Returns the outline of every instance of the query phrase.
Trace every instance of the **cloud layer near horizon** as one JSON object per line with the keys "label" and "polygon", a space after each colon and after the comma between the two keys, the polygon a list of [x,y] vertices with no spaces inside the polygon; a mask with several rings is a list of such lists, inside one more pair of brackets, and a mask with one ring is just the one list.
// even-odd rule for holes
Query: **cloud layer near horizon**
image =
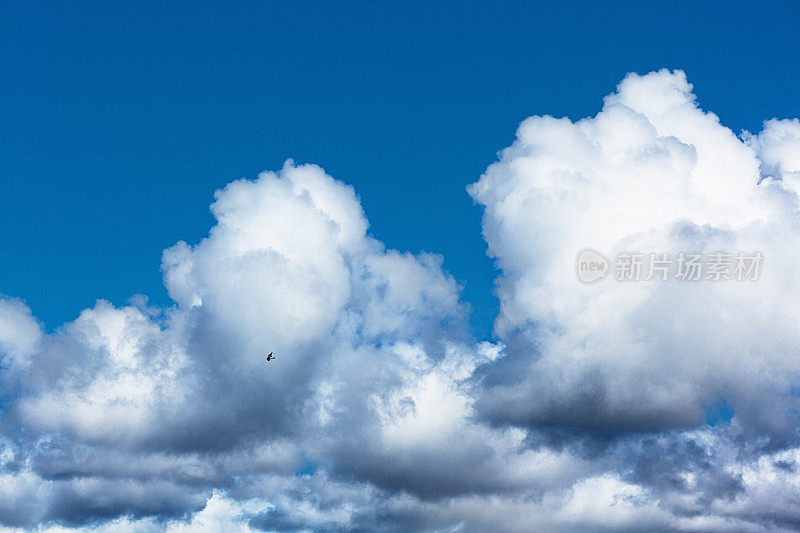
{"label": "cloud layer near horizon", "polygon": [[[794,272],[800,258],[800,121],[767,120],[761,133],[736,135],[698,105],[683,72],[627,75],[596,116],[575,122],[544,116],[524,120],[515,141],[468,191],[485,210],[482,232],[499,268],[496,343],[472,338],[456,281],[443,269],[441,256],[392,251],[367,233],[368,223],[355,192],[314,165],[294,166],[232,183],[217,193],[211,208],[218,222],[196,246],[181,242],[163,252],[164,281],[175,306],[153,309],[140,297],[120,309],[102,300],[54,333],[46,334],[21,300],[0,297],[0,527],[148,531],[422,531],[641,530],[768,531],[800,528],[800,445],[797,428],[800,345],[800,278]],[[733,250],[760,251],[766,259],[761,280],[741,283],[577,283],[573,268],[576,252],[588,246],[613,254],[623,250],[663,252]],[[731,420],[709,425],[709,414],[722,403],[733,411]],[[267,366],[263,355],[272,350],[280,357]]]}

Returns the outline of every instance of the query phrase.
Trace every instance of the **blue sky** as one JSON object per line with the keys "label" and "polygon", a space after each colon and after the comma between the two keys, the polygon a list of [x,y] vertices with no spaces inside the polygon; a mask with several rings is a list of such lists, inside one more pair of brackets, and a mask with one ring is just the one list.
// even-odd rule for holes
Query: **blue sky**
{"label": "blue sky", "polygon": [[[410,3],[7,3],[0,7],[0,459],[0,531],[254,531],[768,531],[800,529],[800,275],[800,2],[761,4],[738,2]],[[575,277],[575,257],[588,247],[610,259],[625,250],[651,258],[746,254],[764,259],[756,280],[602,279],[587,285]]]}
{"label": "blue sky", "polygon": [[498,306],[491,293],[495,274],[480,234],[480,211],[464,191],[513,139],[515,124],[534,113],[580,118],[598,112],[601,100],[628,71],[645,72],[663,67],[685,69],[702,106],[715,112],[732,130],[759,130],[763,118],[800,116],[800,3],[780,2],[640,2],[456,3],[351,3],[347,4],[239,2],[227,5],[148,2],[126,5],[104,2],[5,3],[0,9],[0,171],[4,192],[0,200],[0,293],[25,299],[37,316],[53,329],[101,297],[121,305],[133,294],[144,293],[156,304],[169,305],[159,269],[162,250],[182,239],[197,243],[213,222],[208,209],[214,190],[234,179],[281,167],[285,158],[320,164],[331,175],[354,186],[369,218],[373,235],[399,250],[443,253],[446,267],[464,286],[464,299],[474,306],[473,326],[479,337],[487,337]]}

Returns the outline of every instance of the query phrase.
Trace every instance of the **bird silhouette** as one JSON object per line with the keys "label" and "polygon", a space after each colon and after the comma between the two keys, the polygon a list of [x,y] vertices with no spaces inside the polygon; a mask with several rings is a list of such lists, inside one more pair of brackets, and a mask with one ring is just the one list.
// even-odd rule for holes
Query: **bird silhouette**
{"label": "bird silhouette", "polygon": [[273,356],[273,352],[270,352],[266,357],[266,361],[268,362],[276,358],[277,357]]}

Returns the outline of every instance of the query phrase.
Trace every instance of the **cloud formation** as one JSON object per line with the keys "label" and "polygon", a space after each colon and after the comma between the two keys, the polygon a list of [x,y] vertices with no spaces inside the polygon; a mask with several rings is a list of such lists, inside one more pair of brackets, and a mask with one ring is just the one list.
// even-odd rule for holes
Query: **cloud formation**
{"label": "cloud formation", "polygon": [[[294,165],[232,183],[217,193],[211,208],[217,223],[199,244],[178,243],[164,252],[162,269],[173,307],[154,309],[140,296],[121,309],[103,301],[48,335],[20,299],[0,297],[0,525],[10,531],[87,529],[118,531],[434,531],[628,530],[787,531],[800,528],[800,445],[797,432],[800,298],[798,203],[800,176],[800,121],[768,120],[761,133],[736,135],[698,105],[683,72],[662,71],[625,77],[597,115],[576,122],[544,116],[524,120],[515,141],[468,191],[484,211],[483,233],[499,269],[496,343],[473,338],[468,327],[468,308],[439,256],[392,251],[368,234],[368,223],[355,192],[314,165]],[[625,250],[664,252],[733,250],[760,251],[765,257],[764,273],[756,283],[578,283],[574,271],[575,254],[588,246],[612,255]],[[279,358],[266,365],[264,355],[272,350]]]}

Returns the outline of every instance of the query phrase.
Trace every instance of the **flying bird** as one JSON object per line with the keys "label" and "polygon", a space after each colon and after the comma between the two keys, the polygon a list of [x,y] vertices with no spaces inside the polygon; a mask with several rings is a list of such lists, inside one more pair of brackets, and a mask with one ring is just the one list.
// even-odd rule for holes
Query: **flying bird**
{"label": "flying bird", "polygon": [[277,357],[273,356],[273,352],[270,352],[266,357],[266,361],[268,362],[276,358]]}

